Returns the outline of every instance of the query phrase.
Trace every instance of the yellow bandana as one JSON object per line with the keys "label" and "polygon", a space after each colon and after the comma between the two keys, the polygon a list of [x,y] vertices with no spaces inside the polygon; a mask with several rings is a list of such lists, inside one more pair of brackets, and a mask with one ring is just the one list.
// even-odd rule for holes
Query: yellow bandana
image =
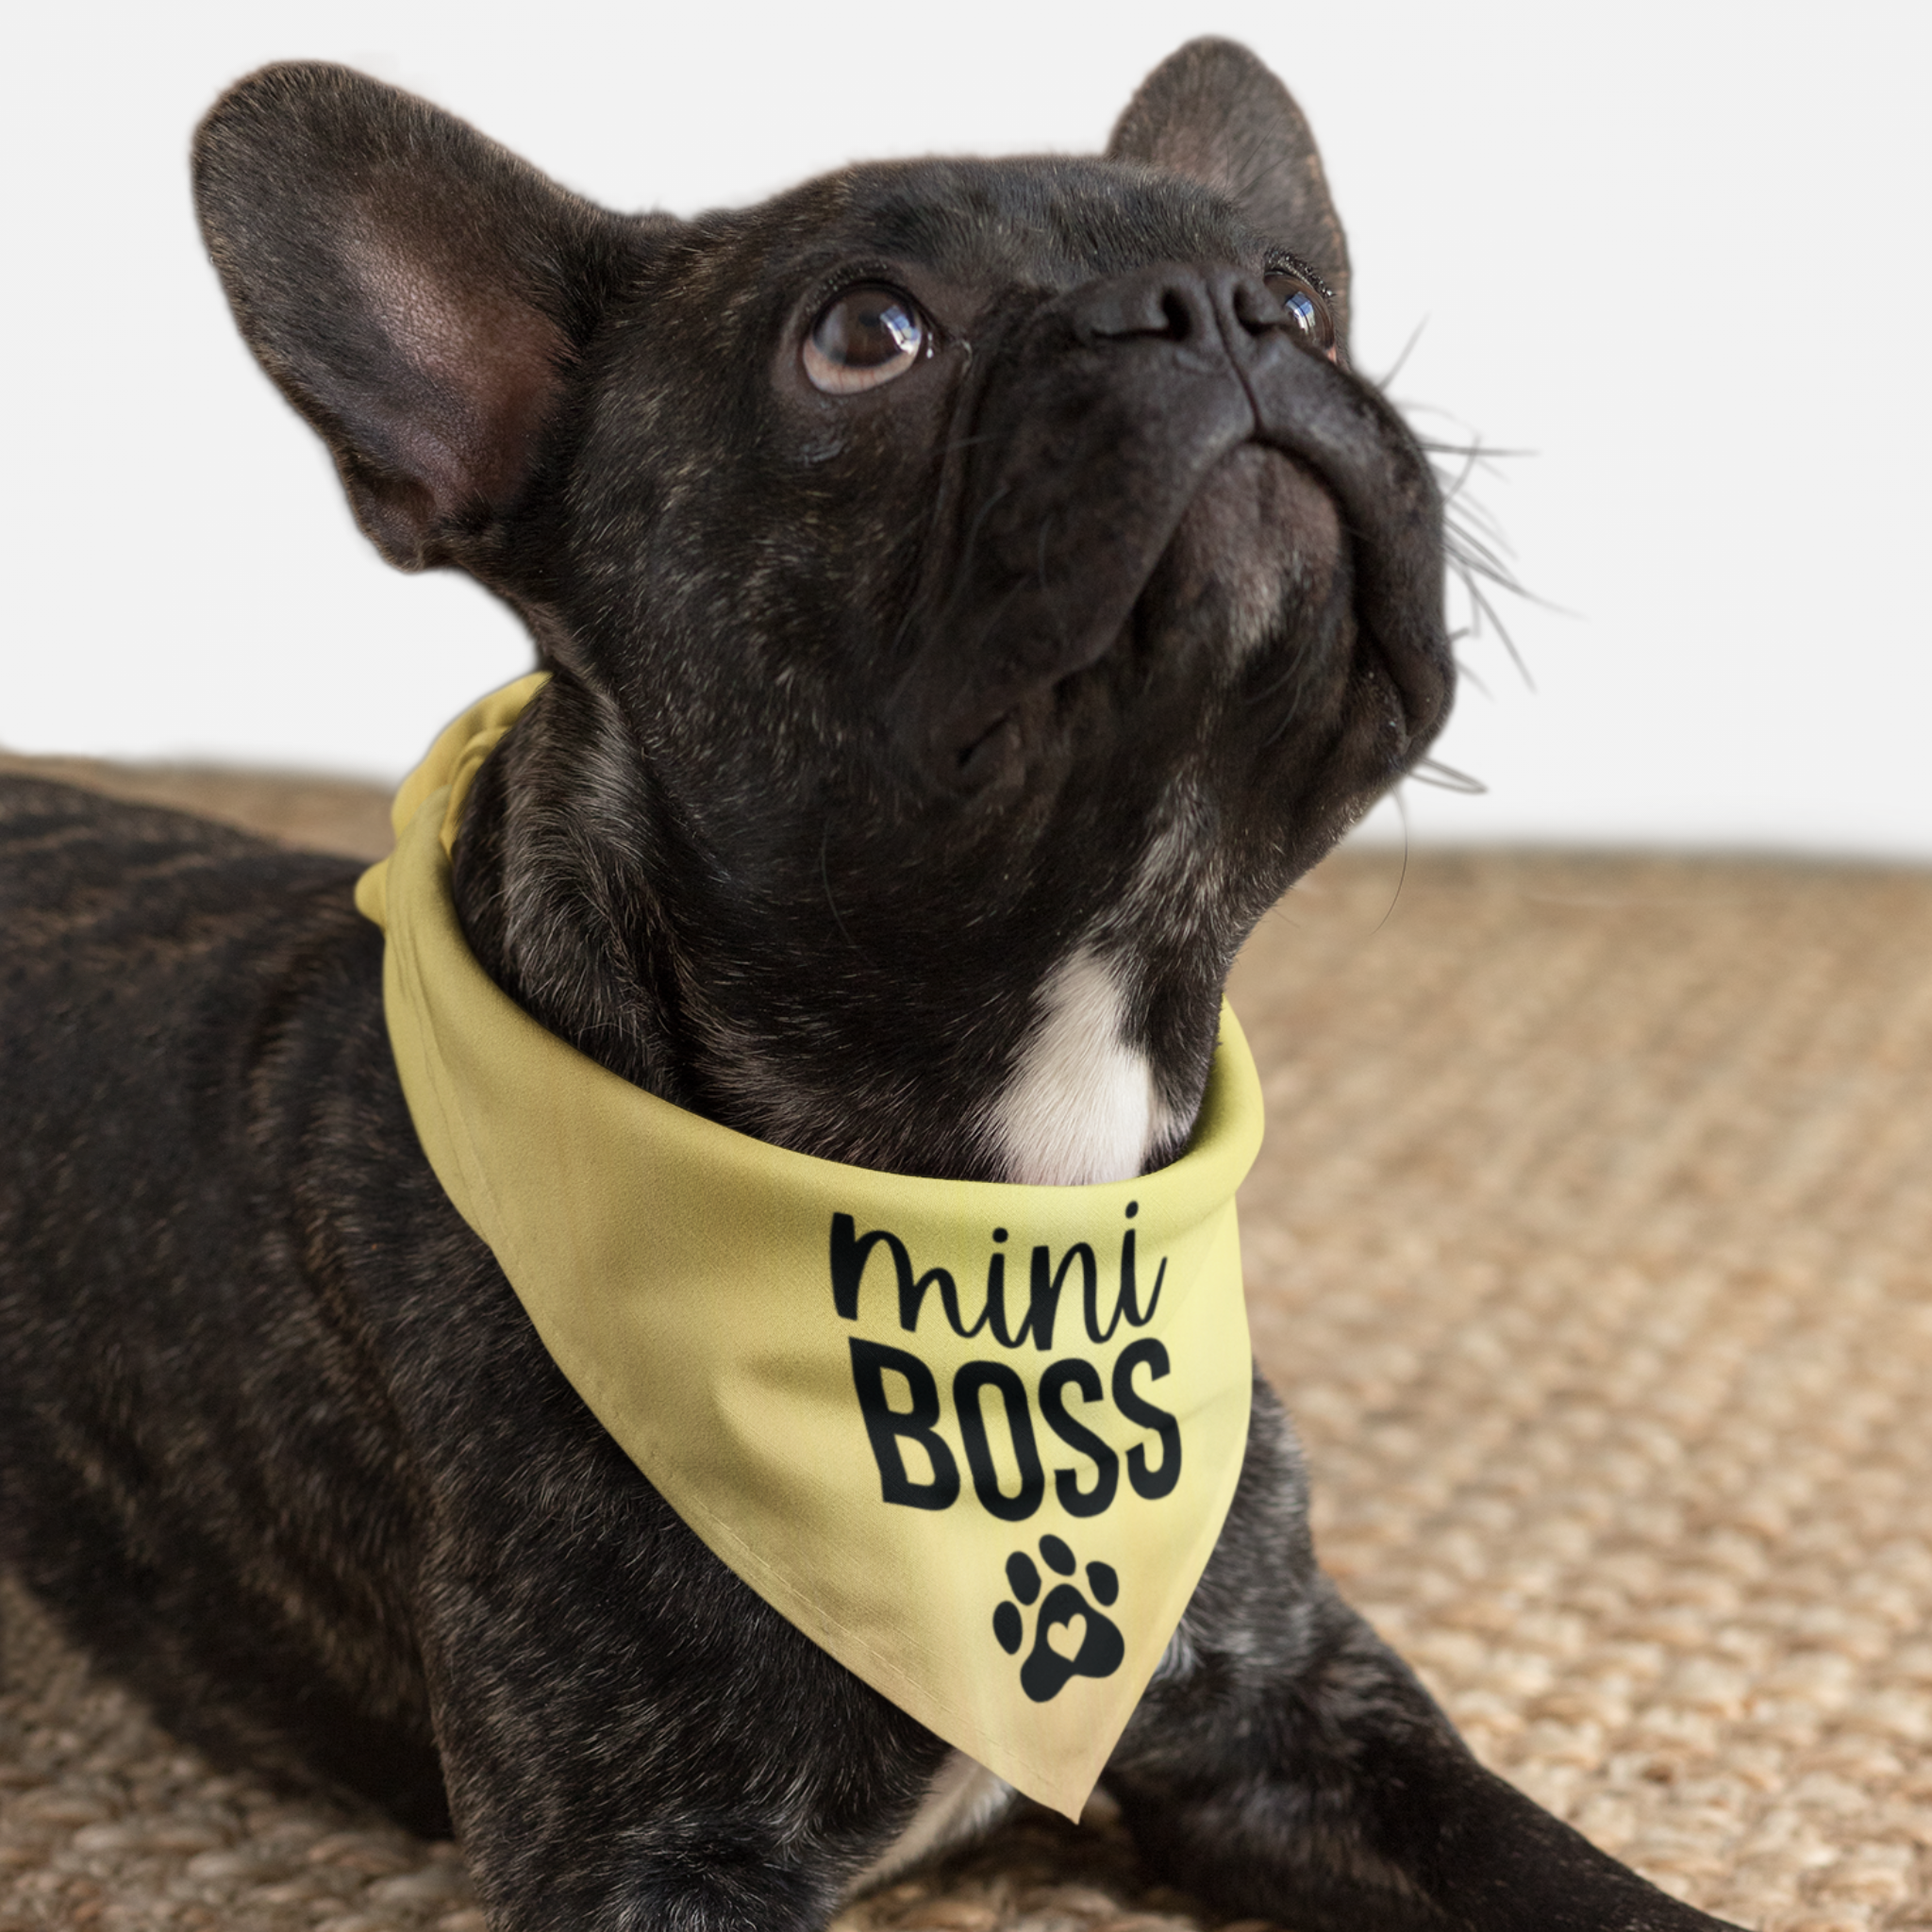
{"label": "yellow bandana", "polygon": [[1198,1582],[1233,1494],[1246,1441],[1251,1374],[1233,1194],[1259,1148],[1263,1107],[1251,1058],[1228,1010],[1192,1146],[1161,1172],[1116,1185],[1049,1187],[909,1178],[774,1148],[670,1105],[601,1068],[529,1018],[483,974],[464,941],[450,892],[448,849],[474,773],[543,680],[538,674],[483,701],[448,728],[396,797],[396,850],[359,881],[358,907],[386,929],[385,1002],[399,1074],[425,1153],[454,1205],[495,1255],[550,1354],[594,1415],[713,1553],[778,1611],[869,1685],[1032,1798],[1077,1817]]}

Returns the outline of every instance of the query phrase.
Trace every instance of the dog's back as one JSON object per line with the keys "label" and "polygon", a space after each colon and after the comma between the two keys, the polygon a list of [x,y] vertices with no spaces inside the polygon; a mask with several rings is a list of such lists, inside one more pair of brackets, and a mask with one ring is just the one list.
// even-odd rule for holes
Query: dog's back
{"label": "dog's back", "polygon": [[[379,939],[350,904],[353,861],[287,850],[185,813],[113,802],[65,785],[15,776],[0,780],[0,1559],[20,1572],[88,1645],[121,1664],[175,1726],[229,1755],[291,1767],[289,1706],[304,1705],[303,1735],[340,1738],[336,1765],[427,1823],[440,1804],[420,1676],[406,1641],[374,1644],[350,1634],[398,1625],[400,1608],[366,1600],[404,1575],[391,1446],[371,1424],[378,1394],[357,1346],[358,1314],[321,1307],[309,1284],[325,1217],[304,1210],[319,1171],[343,1183],[399,1168],[391,1142],[407,1132],[378,1023]],[[298,1546],[286,1533],[290,1480],[304,1481],[310,1518]],[[390,1737],[367,1714],[387,1705],[399,1722]],[[314,1521],[333,1517],[333,1534],[317,1542]]]}
{"label": "dog's back", "polygon": [[[445,1198],[419,1150],[383,1025],[380,933],[353,908],[354,861],[291,852],[186,814],[111,803],[63,785],[0,779],[0,1556],[80,1640],[147,1697],[166,1725],[227,1760],[299,1786],[324,1776],[424,1833],[447,1833],[450,1720],[432,1724],[430,1682],[456,1654],[481,1687],[464,1715],[510,1760],[504,1804],[518,1818],[547,1797],[540,1740],[608,1721],[611,1671],[624,1674],[635,1734],[676,1741],[649,1778],[666,1807],[709,1777],[725,1805],[750,1761],[793,1762],[826,1727],[874,1737],[874,1803],[909,1799],[940,1747],[739,1585],[686,1530],[585,1408],[538,1341],[500,1271]],[[714,1687],[751,1667],[766,1685],[758,1696],[721,1700]],[[566,1664],[544,1659],[576,1606],[589,1607]],[[808,1789],[778,1805],[777,1831],[814,1801]]]}

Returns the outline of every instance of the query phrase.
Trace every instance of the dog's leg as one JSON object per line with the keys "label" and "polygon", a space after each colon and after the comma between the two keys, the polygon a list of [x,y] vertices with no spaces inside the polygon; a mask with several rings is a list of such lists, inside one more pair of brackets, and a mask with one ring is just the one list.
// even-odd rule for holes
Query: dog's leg
{"label": "dog's leg", "polygon": [[1241,1484],[1221,1541],[1172,1648],[1108,1770],[1108,1781],[1150,1864],[1228,1912],[1274,1916],[1305,1932],[1415,1932],[1453,1926],[1502,1932],[1690,1932],[1720,1923],[1666,1896],[1478,1764],[1413,1674],[1336,1592],[1313,1561],[1300,1457],[1277,1403],[1260,1384]]}
{"label": "dog's leg", "polygon": [[[768,1607],[701,1544],[586,1411],[541,1352],[508,1296],[466,1281],[457,1296],[475,1310],[481,1342],[463,1357],[483,1380],[451,1390],[457,1374],[434,1353],[406,1364],[407,1379],[440,1374],[413,1422],[436,1500],[417,1586],[415,1618],[454,1825],[495,1932],[811,1932],[830,1920],[849,1885],[912,1820],[947,1755],[945,1744],[858,1680]],[[496,1390],[501,1440],[477,1427],[483,1387]]]}
{"label": "dog's leg", "polygon": [[629,1565],[546,1598],[524,1550],[491,1577],[443,1574],[434,1587],[446,1613],[428,1645],[439,1740],[455,1827],[495,1932],[610,1932],[645,1927],[691,1932],[815,1932],[831,1919],[849,1886],[911,1817],[944,1756],[944,1746],[841,1671],[693,1545],[689,1564],[707,1620],[639,1618],[645,1630],[624,1633],[610,1607],[641,1589],[671,1591],[687,1606],[693,1579]]}

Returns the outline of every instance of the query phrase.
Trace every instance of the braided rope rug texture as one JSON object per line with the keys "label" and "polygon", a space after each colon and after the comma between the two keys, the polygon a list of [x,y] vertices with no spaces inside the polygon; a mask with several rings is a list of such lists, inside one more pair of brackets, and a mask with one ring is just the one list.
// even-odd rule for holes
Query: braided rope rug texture
{"label": "braided rope rug texture", "polygon": [[[1427,855],[1334,858],[1266,920],[1238,967],[1233,992],[1265,1076],[1270,1137],[1241,1201],[1255,1343],[1307,1442],[1324,1563],[1428,1681],[1484,1759],[1673,1891],[1766,1932],[1884,1932],[1932,1925],[1932,876],[1904,872],[1690,860]],[[280,1796],[184,1751],[62,1643],[18,1590],[0,1585],[0,1927],[234,1928],[234,1932],[482,1932],[459,1856],[318,1801]],[[1178,1932],[1209,1922],[1142,1876],[1101,1804],[1082,1831],[1031,1813],[979,1849],[852,1907],[841,1932]],[[382,800],[358,787],[67,765],[56,773],[348,851],[381,849]]]}

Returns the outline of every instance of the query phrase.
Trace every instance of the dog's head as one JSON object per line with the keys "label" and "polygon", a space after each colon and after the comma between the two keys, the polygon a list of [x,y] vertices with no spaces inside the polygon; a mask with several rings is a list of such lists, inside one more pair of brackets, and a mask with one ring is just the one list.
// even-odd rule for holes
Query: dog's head
{"label": "dog's head", "polygon": [[1449,699],[1439,502],[1426,463],[1394,412],[1347,364],[1347,256],[1307,127],[1282,86],[1243,49],[1200,41],[1162,64],[1126,109],[1105,157],[855,167],[750,209],[683,222],[595,209],[424,103],[337,68],[270,68],[218,103],[197,142],[196,185],[210,246],[250,344],[333,449],[364,529],[396,563],[457,562],[514,602],[557,675],[478,788],[458,850],[458,901],[480,957],[538,1016],[632,1078],[766,1138],[880,1165],[1063,1181],[1133,1172],[1177,1150],[1199,1101],[1224,971],[1253,922],[1428,744]]}

